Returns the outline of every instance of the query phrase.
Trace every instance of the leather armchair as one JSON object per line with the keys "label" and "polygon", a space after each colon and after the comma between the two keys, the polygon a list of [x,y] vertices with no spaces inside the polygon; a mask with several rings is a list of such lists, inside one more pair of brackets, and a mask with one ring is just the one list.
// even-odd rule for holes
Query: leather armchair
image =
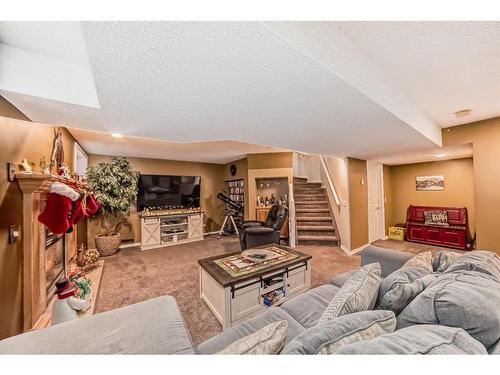
{"label": "leather armchair", "polygon": [[280,232],[287,218],[288,213],[288,209],[281,204],[274,204],[269,211],[265,222],[255,220],[245,221],[241,224],[240,237],[240,243],[242,250],[248,249],[262,245],[275,243],[280,244]]}

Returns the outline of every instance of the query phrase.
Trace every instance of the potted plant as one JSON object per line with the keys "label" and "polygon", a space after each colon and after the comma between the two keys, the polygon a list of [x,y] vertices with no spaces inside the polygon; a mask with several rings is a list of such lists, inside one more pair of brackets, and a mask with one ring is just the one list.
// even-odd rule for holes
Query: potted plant
{"label": "potted plant", "polygon": [[101,204],[102,226],[105,232],[95,238],[96,247],[102,256],[108,256],[116,253],[121,241],[119,231],[122,223],[127,221],[126,217],[133,202],[136,202],[137,190],[138,173],[133,170],[129,162],[124,158],[116,157],[112,157],[109,162],[103,162],[88,168],[86,174],[87,179],[94,192],[97,201]]}

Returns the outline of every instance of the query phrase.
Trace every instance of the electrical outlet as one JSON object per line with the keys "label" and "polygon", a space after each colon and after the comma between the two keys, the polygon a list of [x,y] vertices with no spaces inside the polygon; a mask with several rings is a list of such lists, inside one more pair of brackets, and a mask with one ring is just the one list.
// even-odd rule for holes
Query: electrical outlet
{"label": "electrical outlet", "polygon": [[17,226],[15,225],[9,225],[8,234],[8,243],[11,244],[17,242],[17,240],[19,236],[19,231]]}

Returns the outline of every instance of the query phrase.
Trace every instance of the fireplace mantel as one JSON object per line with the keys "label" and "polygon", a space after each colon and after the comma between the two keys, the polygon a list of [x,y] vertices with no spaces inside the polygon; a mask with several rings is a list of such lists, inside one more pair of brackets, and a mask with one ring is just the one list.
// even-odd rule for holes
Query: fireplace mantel
{"label": "fireplace mantel", "polygon": [[22,194],[23,212],[23,219],[21,236],[22,240],[22,260],[23,300],[23,327],[24,331],[28,331],[34,327],[37,321],[46,311],[48,304],[46,291],[45,260],[45,226],[38,221],[38,216],[43,207],[43,203],[47,198],[47,193],[51,183],[56,179],[51,174],[29,173],[19,173],[15,176]]}

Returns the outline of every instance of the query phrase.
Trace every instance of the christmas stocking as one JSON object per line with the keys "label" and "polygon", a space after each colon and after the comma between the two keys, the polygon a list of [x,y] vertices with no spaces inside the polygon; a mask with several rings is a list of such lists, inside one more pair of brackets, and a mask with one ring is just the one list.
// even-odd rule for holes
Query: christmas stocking
{"label": "christmas stocking", "polygon": [[68,219],[71,212],[73,199],[74,200],[78,199],[79,195],[75,190],[64,184],[55,181],[50,187],[47,201],[43,212],[38,216],[38,220],[47,226],[50,231],[55,234],[61,234],[66,233],[70,225]]}

